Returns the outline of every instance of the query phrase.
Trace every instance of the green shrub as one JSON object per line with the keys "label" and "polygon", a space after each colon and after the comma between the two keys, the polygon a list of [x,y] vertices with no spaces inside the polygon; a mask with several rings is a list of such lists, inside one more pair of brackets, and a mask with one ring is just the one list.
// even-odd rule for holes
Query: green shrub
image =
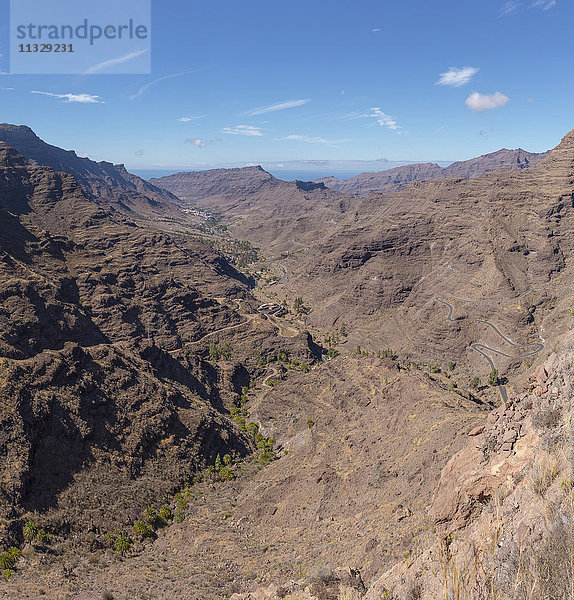
{"label": "green shrub", "polygon": [[491,386],[497,386],[499,382],[499,375],[498,370],[494,368],[489,374],[488,379],[488,384]]}
{"label": "green shrub", "polygon": [[39,528],[36,535],[36,542],[40,544],[46,543],[50,539],[50,535],[46,533],[44,529],[43,528]]}
{"label": "green shrub", "polygon": [[480,385],[480,378],[477,376],[476,376],[472,378],[470,382],[470,387],[473,389],[477,389]]}
{"label": "green shrub", "polygon": [[235,476],[233,472],[227,467],[222,467],[219,472],[219,475],[222,480],[231,480],[235,479]]}
{"label": "green shrub", "polygon": [[14,565],[16,561],[16,559],[8,552],[4,552],[0,554],[0,569],[6,570],[7,569],[11,569]]}
{"label": "green shrub", "polygon": [[213,361],[217,361],[221,358],[221,354],[218,346],[215,342],[211,342],[209,348],[209,359]]}
{"label": "green shrub", "polygon": [[273,448],[275,443],[275,439],[271,437],[266,439],[264,438],[258,443],[258,447],[263,451],[258,455],[259,464],[266,465],[273,461],[277,459],[277,455],[275,453]]}
{"label": "green shrub", "polygon": [[6,551],[7,554],[11,555],[14,559],[16,561],[22,556],[22,552],[19,548],[15,547],[9,547]]}
{"label": "green shrub", "polygon": [[25,541],[30,542],[34,541],[38,534],[38,528],[34,521],[29,521],[24,525],[23,532],[23,536]]}
{"label": "green shrub", "polygon": [[124,534],[120,534],[115,538],[114,545],[115,550],[120,554],[124,555],[131,550],[132,546],[133,546],[133,542],[130,537]]}
{"label": "green shrub", "polygon": [[136,521],[133,526],[133,530],[135,534],[140,536],[143,538],[151,538],[154,534],[154,530],[151,524],[147,523],[143,521]]}
{"label": "green shrub", "polygon": [[327,356],[329,359],[333,359],[337,357],[339,355],[339,351],[334,348],[329,348],[327,352]]}
{"label": "green shrub", "polygon": [[308,428],[312,428],[314,425],[315,424],[313,420],[311,419],[307,419],[306,423]]}
{"label": "green shrub", "polygon": [[165,522],[167,522],[172,519],[172,512],[170,508],[167,504],[163,504],[165,505],[162,505],[158,513],[160,518]]}
{"label": "green shrub", "polygon": [[253,422],[249,422],[246,427],[247,432],[252,438],[254,440],[259,430],[259,426],[258,424]]}
{"label": "green shrub", "polygon": [[176,493],[174,497],[175,503],[176,503],[176,507],[182,509],[182,510],[186,509],[188,505],[187,500],[183,497],[181,493]]}
{"label": "green shrub", "polygon": [[178,506],[174,512],[174,519],[173,519],[175,523],[182,523],[184,520],[184,510],[179,507]]}
{"label": "green shrub", "polygon": [[233,464],[234,462],[234,461],[230,454],[225,454],[223,457],[223,464],[224,462],[225,466],[229,466]]}
{"label": "green shrub", "polygon": [[158,514],[153,507],[148,507],[144,510],[143,517],[143,521],[148,524],[152,526],[156,526],[158,522],[159,518]]}
{"label": "green shrub", "polygon": [[216,457],[214,465],[215,469],[216,472],[220,472],[221,469],[223,465],[222,462],[219,452]]}

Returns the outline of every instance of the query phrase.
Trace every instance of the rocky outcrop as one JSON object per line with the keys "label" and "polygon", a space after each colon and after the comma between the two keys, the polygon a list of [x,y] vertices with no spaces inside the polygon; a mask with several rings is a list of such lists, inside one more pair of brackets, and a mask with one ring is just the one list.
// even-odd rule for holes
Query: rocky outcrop
{"label": "rocky outcrop", "polygon": [[[571,541],[569,529],[572,525],[572,451],[574,444],[570,430],[572,411],[570,400],[573,388],[571,369],[574,359],[574,336],[568,333],[562,341],[559,350],[535,370],[525,391],[513,396],[487,418],[483,431],[473,436],[465,448],[453,456],[444,469],[433,499],[430,515],[436,527],[436,537],[427,539],[427,545],[409,565],[397,565],[373,585],[366,596],[367,600],[377,599],[384,588],[401,595],[416,583],[423,600],[433,598],[439,590],[455,590],[456,581],[451,572],[465,581],[466,590],[496,589],[502,597],[509,597],[519,589],[537,590],[534,598],[548,598],[572,585],[569,557],[564,566],[557,557]],[[552,562],[552,570],[543,571]]]}

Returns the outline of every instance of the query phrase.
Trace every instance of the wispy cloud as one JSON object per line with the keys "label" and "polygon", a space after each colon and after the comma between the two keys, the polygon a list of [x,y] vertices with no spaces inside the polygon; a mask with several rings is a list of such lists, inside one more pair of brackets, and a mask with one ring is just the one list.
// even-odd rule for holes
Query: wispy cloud
{"label": "wispy cloud", "polygon": [[224,127],[221,131],[221,133],[232,135],[241,135],[250,137],[254,136],[258,137],[263,135],[259,127],[250,126],[246,125],[238,125],[231,127]]}
{"label": "wispy cloud", "polygon": [[293,100],[285,101],[270,105],[256,108],[252,110],[247,113],[248,116],[254,116],[283,110],[297,107],[302,106],[310,102],[310,99],[301,99],[297,100]]}
{"label": "wispy cloud", "polygon": [[145,84],[134,94],[128,97],[132,100],[142,95],[153,86],[163,81],[174,78],[198,72],[204,69],[198,69],[182,72],[166,75],[151,81]]}
{"label": "wispy cloud", "polygon": [[321,137],[317,137],[305,135],[297,134],[292,134],[281,138],[276,138],[277,140],[296,141],[317,144],[323,144],[332,145],[347,142],[351,140],[347,139],[331,140]]}
{"label": "wispy cloud", "polygon": [[504,3],[499,12],[501,16],[511,15],[515,13],[523,7],[527,6],[530,8],[536,8],[547,11],[553,8],[557,5],[557,0],[534,0],[529,3],[521,0],[509,0]]}
{"label": "wispy cloud", "polygon": [[87,69],[84,73],[86,75],[98,73],[107,69],[130,61],[137,57],[142,55],[149,51],[149,49],[144,49],[139,51],[133,52],[126,55],[105,61],[99,63]]}
{"label": "wispy cloud", "polygon": [[8,91],[13,91],[16,89],[12,87],[8,87],[0,86],[0,89]]}
{"label": "wispy cloud", "polygon": [[515,0],[509,0],[501,7],[499,12],[501,16],[511,15],[517,11],[521,6],[522,2]]}
{"label": "wispy cloud", "polygon": [[439,80],[437,81],[435,85],[445,85],[453,87],[460,87],[467,84],[478,71],[479,68],[467,66],[461,68],[451,67],[445,72],[440,74]]}
{"label": "wispy cloud", "polygon": [[208,145],[209,144],[214,143],[214,140],[205,140],[198,138],[188,138],[184,140],[186,141],[184,142],[201,148],[202,148]]}
{"label": "wispy cloud", "polygon": [[380,107],[372,107],[369,112],[363,115],[363,117],[375,119],[378,124],[391,130],[397,131],[401,128],[396,122],[392,116],[388,115],[382,111]]}
{"label": "wispy cloud", "polygon": [[178,121],[185,123],[189,122],[203,118],[203,115],[199,115],[197,116],[190,116],[182,117],[178,118]]}
{"label": "wispy cloud", "polygon": [[401,128],[397,123],[393,117],[387,114],[379,107],[371,107],[368,112],[355,112],[333,115],[333,118],[337,120],[352,120],[366,118],[373,118],[380,125],[399,133]]}
{"label": "wispy cloud", "polygon": [[39,94],[60,99],[64,102],[69,103],[83,103],[87,104],[100,103],[104,103],[100,96],[96,95],[81,93],[83,94],[74,94],[70,93],[64,94],[57,94],[48,92],[40,91],[31,91],[32,94]]}
{"label": "wispy cloud", "polygon": [[372,33],[377,33],[381,31],[381,29],[379,28],[373,28],[372,31]]}
{"label": "wispy cloud", "polygon": [[536,0],[532,5],[532,7],[536,8],[540,8],[545,11],[554,8],[556,5],[556,0]]}
{"label": "wispy cloud", "polygon": [[488,110],[495,109],[504,106],[509,102],[510,98],[499,92],[489,95],[484,95],[474,91],[466,100],[465,103],[469,109],[477,113],[481,114]]}

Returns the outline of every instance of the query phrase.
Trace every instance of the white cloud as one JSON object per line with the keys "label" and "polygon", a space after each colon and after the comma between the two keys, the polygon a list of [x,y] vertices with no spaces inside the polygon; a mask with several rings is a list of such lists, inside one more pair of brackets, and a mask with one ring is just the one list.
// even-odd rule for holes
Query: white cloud
{"label": "white cloud", "polygon": [[352,120],[364,118],[372,118],[376,120],[379,125],[395,131],[399,134],[401,128],[397,123],[392,116],[388,115],[379,107],[371,107],[368,112],[356,112],[334,115],[333,118],[337,120]]}
{"label": "white cloud", "polygon": [[39,94],[61,99],[63,102],[70,103],[104,103],[100,96],[88,94],[73,94],[69,93],[65,94],[58,94],[41,91],[30,91],[34,94]]}
{"label": "white cloud", "polygon": [[469,109],[480,114],[488,110],[498,108],[506,105],[510,99],[499,92],[489,95],[484,95],[474,91],[466,100],[465,103]]}
{"label": "white cloud", "polygon": [[541,8],[545,11],[555,7],[556,5],[556,0],[536,0],[532,5],[532,7],[537,8]]}
{"label": "white cloud", "polygon": [[238,125],[231,127],[225,127],[220,131],[225,134],[235,135],[254,136],[258,137],[263,135],[259,127],[250,126],[246,125]]}
{"label": "white cloud", "polygon": [[279,140],[295,141],[299,141],[308,143],[321,144],[334,144],[346,142],[351,141],[347,139],[333,140],[329,140],[322,137],[316,137],[305,135],[296,134],[292,134],[286,136],[282,138],[275,138]]}
{"label": "white cloud", "polygon": [[[503,16],[510,15],[515,13],[525,5],[525,1],[515,0],[509,0],[500,8],[500,15]],[[557,0],[533,0],[529,5],[530,8],[539,8],[543,10],[543,11],[547,11],[553,8],[557,5]]]}
{"label": "white cloud", "polygon": [[0,86],[0,89],[8,91],[13,91],[16,89],[12,87],[8,87]]}
{"label": "white cloud", "polygon": [[266,106],[253,109],[247,113],[250,116],[254,116],[268,113],[287,109],[302,106],[310,102],[310,99],[301,99],[297,100],[285,101],[271,105]]}
{"label": "white cloud", "polygon": [[521,7],[522,3],[516,0],[509,0],[501,7],[500,12],[501,16],[509,15],[514,13]]}
{"label": "white cloud", "polygon": [[462,68],[450,67],[447,72],[441,73],[439,79],[435,85],[446,85],[454,87],[460,87],[467,84],[478,71],[479,69],[475,67],[471,67],[467,66]]}
{"label": "white cloud", "polygon": [[204,69],[197,69],[188,71],[176,73],[164,76],[151,81],[145,84],[134,94],[128,97],[132,100],[140,96],[146,92],[150,88],[158,83],[169,79],[178,77],[189,74],[195,73],[200,71]]}
{"label": "white cloud", "polygon": [[204,147],[214,142],[211,140],[205,140],[198,138],[187,138],[184,143],[188,143],[193,145],[197,147]]}
{"label": "white cloud", "polygon": [[325,144],[330,142],[324,138],[320,137],[313,137],[305,135],[293,134],[278,139],[287,140],[300,141],[312,143],[318,143]]}
{"label": "white cloud", "polygon": [[190,122],[194,120],[198,120],[204,117],[202,116],[204,115],[200,115],[198,116],[184,117],[178,118],[178,121],[185,123]]}
{"label": "white cloud", "polygon": [[121,64],[128,62],[133,59],[146,53],[150,49],[144,49],[139,51],[130,53],[126,55],[105,61],[97,64],[91,67],[84,72],[84,74],[94,74],[102,71],[108,68]]}
{"label": "white cloud", "polygon": [[396,122],[393,117],[390,116],[385,113],[378,107],[371,107],[370,112],[363,115],[364,117],[373,118],[378,122],[378,124],[391,130],[398,131],[400,128]]}
{"label": "white cloud", "polygon": [[379,28],[373,28],[372,31],[372,33],[377,33],[381,31],[381,29]]}

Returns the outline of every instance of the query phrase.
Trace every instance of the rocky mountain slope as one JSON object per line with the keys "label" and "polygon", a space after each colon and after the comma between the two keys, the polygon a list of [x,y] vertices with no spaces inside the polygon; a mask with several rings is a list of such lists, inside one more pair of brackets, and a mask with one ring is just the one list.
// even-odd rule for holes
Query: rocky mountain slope
{"label": "rocky mountain slope", "polygon": [[[373,349],[388,347],[410,354],[416,361],[452,361],[483,372],[489,365],[469,344],[478,341],[499,352],[493,355],[502,372],[514,364],[510,357],[528,353],[530,346],[521,346],[563,333],[571,290],[567,286],[572,276],[573,181],[574,171],[574,134],[570,133],[546,159],[531,169],[504,171],[469,179],[452,179],[412,184],[401,192],[366,198],[353,214],[346,213],[335,227],[325,229],[321,237],[296,254],[280,259],[288,277],[275,291],[279,295],[301,294],[312,309],[308,321],[324,329],[338,329],[345,321],[351,342]],[[446,299],[454,306],[454,323],[448,319],[449,309],[436,298]],[[560,318],[551,313],[548,302],[557,309]],[[484,322],[495,323],[498,331]]]}
{"label": "rocky mountain slope", "polygon": [[425,181],[455,177],[460,178],[467,178],[478,177],[490,172],[513,169],[525,169],[537,164],[546,157],[549,153],[531,153],[520,149],[514,150],[502,149],[498,151],[465,161],[455,162],[445,167],[441,167],[434,163],[421,163],[399,167],[376,173],[363,173],[346,180],[328,177],[315,180],[316,183],[322,183],[330,189],[347,194],[366,196],[372,193],[389,193],[399,191],[414,181]]}
{"label": "rocky mountain slope", "polygon": [[351,199],[326,188],[322,183],[303,182],[299,181],[285,182],[274,177],[259,166],[232,169],[220,169],[196,172],[183,172],[152,180],[150,182],[175,194],[189,205],[223,214],[225,224],[230,225],[235,235],[267,248],[288,249],[299,243],[304,242],[307,236],[315,236],[318,229],[335,222],[350,208]]}
{"label": "rocky mountain slope", "polygon": [[[0,588],[0,597],[99,600],[157,599],[318,600],[481,598],[563,598],[571,579],[572,440],[569,432],[572,353],[574,186],[574,135],[573,131],[536,167],[412,184],[394,194],[349,197],[313,184],[280,182],[259,168],[175,175],[168,183],[188,206],[218,208],[231,231],[261,245],[269,257],[262,265],[277,274],[277,283],[258,286],[195,236],[162,233],[153,222],[134,221],[87,198],[71,176],[31,164],[7,145],[0,146],[0,293],[4,299],[0,342],[0,448],[5,459],[0,467],[1,544],[18,544],[25,552]],[[48,548],[22,537],[25,520],[34,519],[54,536]],[[168,509],[162,522],[143,509],[164,503]],[[129,535],[135,545],[118,546]]]}
{"label": "rocky mountain slope", "polygon": [[28,127],[8,124],[0,124],[0,140],[14,148],[32,164],[47,166],[54,170],[72,175],[85,193],[92,199],[107,207],[113,207],[122,212],[144,215],[156,215],[178,210],[180,203],[177,198],[165,190],[157,187],[128,172],[123,165],[114,165],[108,162],[97,162],[78,156],[73,150],[67,151],[44,142]]}
{"label": "rocky mountain slope", "polygon": [[[221,453],[242,456],[253,452],[252,441],[231,419],[228,408],[259,368],[247,365],[246,359],[287,347],[292,356],[312,363],[314,354],[305,335],[280,341],[276,327],[254,313],[248,279],[201,242],[170,236],[137,225],[117,213],[106,210],[85,195],[72,176],[45,167],[29,165],[24,157],[5,144],[0,142],[0,296],[2,300],[0,338],[0,443],[3,458],[0,468],[0,538],[3,543],[21,540],[22,516],[34,514],[55,533],[93,531],[101,535],[136,517],[151,500],[163,498]],[[208,361],[210,343],[228,344],[224,362]]]}
{"label": "rocky mountain slope", "polygon": [[431,515],[435,524],[435,537],[428,536],[414,551],[410,564],[398,564],[374,583],[364,599],[373,600],[389,589],[398,597],[416,588],[421,600],[433,599],[439,594],[457,593],[463,598],[499,597],[532,600],[567,597],[574,584],[572,569],[573,486],[572,473],[572,451],[574,447],[569,421],[571,417],[573,346],[574,338],[571,332],[562,338],[556,352],[525,381],[522,390],[490,415],[484,424],[473,432],[473,436],[465,448],[453,456],[445,468],[434,496]]}

